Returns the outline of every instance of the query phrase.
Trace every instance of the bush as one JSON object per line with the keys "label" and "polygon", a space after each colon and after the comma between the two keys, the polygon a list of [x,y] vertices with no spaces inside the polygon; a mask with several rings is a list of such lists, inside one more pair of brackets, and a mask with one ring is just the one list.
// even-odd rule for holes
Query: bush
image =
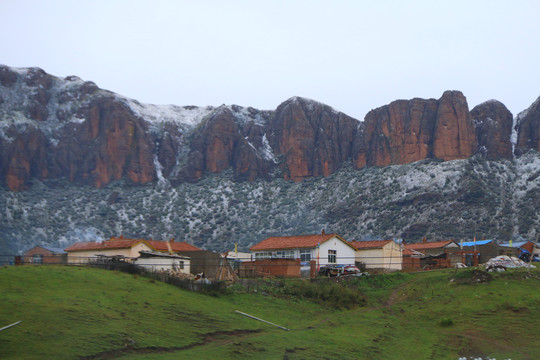
{"label": "bush", "polygon": [[365,305],[366,301],[365,296],[356,289],[332,282],[320,283],[321,282],[315,283],[304,281],[298,281],[296,282],[286,284],[283,290],[284,294],[321,303],[325,303],[340,308],[352,308],[356,306],[360,306]]}
{"label": "bush", "polygon": [[453,325],[453,320],[449,318],[444,318],[440,320],[440,325],[443,327],[448,327]]}
{"label": "bush", "polygon": [[258,284],[258,292],[272,296],[294,298],[312,301],[324,305],[329,305],[335,307],[348,309],[365,305],[366,299],[364,295],[355,287],[351,287],[330,281],[320,282],[314,282],[299,280],[293,280],[291,281],[283,280],[265,282],[262,286]]}

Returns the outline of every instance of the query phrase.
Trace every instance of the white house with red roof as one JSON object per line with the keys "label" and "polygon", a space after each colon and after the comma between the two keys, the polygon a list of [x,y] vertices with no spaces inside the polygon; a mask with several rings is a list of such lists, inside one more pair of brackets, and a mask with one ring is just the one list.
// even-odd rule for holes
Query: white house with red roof
{"label": "white house with red roof", "polygon": [[94,260],[99,256],[116,256],[128,259],[138,258],[141,251],[150,252],[175,253],[186,251],[202,250],[194,246],[184,242],[176,242],[172,239],[168,241],[160,241],[140,239],[131,239],[125,238],[121,235],[120,237],[112,237],[108,240],[100,242],[78,242],[64,249],[68,254],[68,263],[85,263]]}
{"label": "white house with red roof", "polygon": [[402,269],[402,250],[401,246],[392,240],[378,240],[374,241],[352,241],[351,244],[356,248],[356,262],[363,262],[368,269],[381,269],[395,271]]}
{"label": "white house with red roof", "polygon": [[253,254],[253,259],[258,260],[274,258],[293,259],[301,259],[301,271],[310,270],[310,261],[317,261],[317,267],[339,264],[346,265],[354,264],[355,260],[355,248],[346,240],[336,234],[326,234],[323,229],[322,234],[314,235],[286,236],[274,237],[270,237],[253,246],[249,249]]}

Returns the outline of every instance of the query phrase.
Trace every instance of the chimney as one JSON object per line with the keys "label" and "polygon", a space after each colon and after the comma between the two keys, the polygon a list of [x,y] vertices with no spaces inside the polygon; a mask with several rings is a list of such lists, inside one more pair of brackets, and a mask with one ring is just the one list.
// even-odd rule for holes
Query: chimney
{"label": "chimney", "polygon": [[327,234],[325,232],[325,229],[322,229],[321,234],[323,235]]}
{"label": "chimney", "polygon": [[424,243],[424,245],[427,241],[426,237],[423,237],[422,243]]}
{"label": "chimney", "polygon": [[171,238],[170,241],[170,243],[173,243],[174,242],[174,238]]}
{"label": "chimney", "polygon": [[123,234],[121,234],[119,238],[122,239],[123,239]]}

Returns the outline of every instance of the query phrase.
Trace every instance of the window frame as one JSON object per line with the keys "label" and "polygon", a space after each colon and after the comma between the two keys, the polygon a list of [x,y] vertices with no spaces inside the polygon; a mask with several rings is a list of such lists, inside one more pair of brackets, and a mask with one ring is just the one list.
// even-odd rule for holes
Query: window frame
{"label": "window frame", "polygon": [[312,253],[311,249],[300,249],[300,258],[301,262],[307,262],[311,261]]}
{"label": "window frame", "polygon": [[32,263],[35,264],[43,264],[43,258],[44,258],[42,254],[34,254],[32,257]]}
{"label": "window frame", "polygon": [[328,263],[331,264],[336,264],[337,262],[337,250],[328,249]]}

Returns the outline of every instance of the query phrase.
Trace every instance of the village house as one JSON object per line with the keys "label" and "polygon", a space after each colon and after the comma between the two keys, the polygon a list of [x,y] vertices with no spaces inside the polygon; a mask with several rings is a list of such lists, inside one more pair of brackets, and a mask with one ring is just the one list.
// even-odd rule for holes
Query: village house
{"label": "village house", "polygon": [[379,240],[375,241],[352,241],[351,243],[356,250],[355,255],[355,261],[359,267],[362,267],[360,263],[364,264],[366,269],[381,269],[391,271],[397,271],[402,269],[402,251],[401,246],[392,240]]}
{"label": "village house", "polygon": [[500,255],[515,256],[520,256],[520,250],[511,246],[501,245],[493,240],[487,240],[483,239],[481,240],[475,240],[467,242],[461,242],[461,246],[463,251],[475,252],[478,253],[479,258],[478,262],[481,264],[485,263],[491,259]]}
{"label": "village house", "polygon": [[[524,253],[529,254],[526,258],[530,259],[531,260],[530,256],[532,256],[534,260],[535,259],[539,259],[540,257],[540,244],[532,242],[533,241],[522,241],[520,242],[516,242],[510,243],[507,245],[520,250],[519,251],[521,256]],[[513,256],[517,256],[517,253],[516,255]]]}
{"label": "village house", "polygon": [[141,251],[151,252],[174,253],[186,251],[196,251],[201,249],[184,242],[176,242],[172,239],[168,241],[160,241],[140,239],[130,239],[121,237],[112,237],[108,240],[100,242],[78,242],[64,249],[68,253],[67,260],[69,264],[79,264],[94,261],[99,257],[107,256],[108,257],[120,257],[131,260],[139,257]]}
{"label": "village house", "polygon": [[402,271],[416,271],[421,269],[420,261],[426,255],[416,250],[408,249],[402,245]]}
{"label": "village house", "polygon": [[46,245],[38,245],[26,251],[23,255],[24,263],[41,264],[65,264],[67,261],[67,252],[60,248],[53,247]]}
{"label": "village house", "polygon": [[356,249],[347,241],[336,234],[326,234],[324,229],[321,234],[311,235],[270,237],[253,246],[249,249],[253,254],[254,261],[252,263],[261,271],[271,276],[287,276],[291,277],[306,276],[314,276],[320,267],[330,265],[352,265],[355,261],[355,253]]}
{"label": "village house", "polygon": [[450,254],[460,251],[459,245],[453,240],[429,242],[424,238],[421,243],[410,243],[404,245],[404,249],[409,251],[407,254],[414,252],[423,254],[424,256],[420,258],[419,269],[447,268],[453,267],[457,261],[455,257],[454,259]]}

